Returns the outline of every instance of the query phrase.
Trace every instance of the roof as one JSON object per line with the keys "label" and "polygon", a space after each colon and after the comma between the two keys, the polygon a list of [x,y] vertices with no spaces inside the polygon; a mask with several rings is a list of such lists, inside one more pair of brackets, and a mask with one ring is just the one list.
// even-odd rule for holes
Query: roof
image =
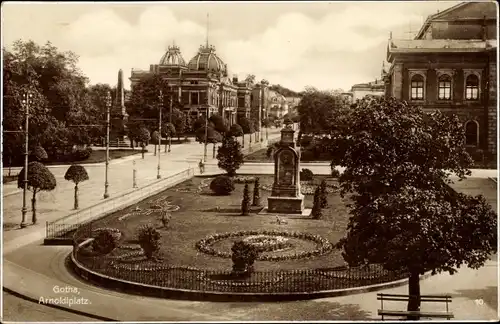
{"label": "roof", "polygon": [[188,65],[188,69],[193,70],[213,71],[220,72],[227,72],[227,67],[225,63],[215,54],[215,46],[200,46],[199,52],[189,61]]}
{"label": "roof", "polygon": [[459,4],[458,4],[447,9],[441,12],[428,16],[426,20],[417,34],[415,38],[415,39],[419,39],[423,36],[430,25],[431,21],[443,16],[450,12],[466,6],[470,4],[469,2],[463,2]]}
{"label": "roof", "polygon": [[181,54],[180,49],[180,48],[174,45],[172,46],[168,46],[168,50],[167,51],[162,57],[160,60],[159,65],[175,65],[186,66],[186,64]]}
{"label": "roof", "polygon": [[402,52],[479,52],[486,50],[484,49],[497,48],[497,40],[460,40],[438,39],[424,40],[418,39],[413,40],[389,40],[388,51],[389,53]]}

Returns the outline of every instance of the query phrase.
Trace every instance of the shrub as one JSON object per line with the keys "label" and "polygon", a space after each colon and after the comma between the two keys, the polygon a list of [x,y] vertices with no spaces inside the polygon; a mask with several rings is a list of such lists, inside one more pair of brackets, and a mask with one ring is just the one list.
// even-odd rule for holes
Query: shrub
{"label": "shrub", "polygon": [[250,207],[250,201],[249,188],[248,183],[246,183],[244,188],[243,197],[241,205],[241,211],[243,216],[247,216],[249,215]]}
{"label": "shrub", "polygon": [[161,236],[160,232],[156,230],[154,226],[150,224],[146,224],[141,226],[138,230],[138,240],[139,244],[143,250],[145,255],[149,259],[154,259],[155,255],[159,250],[160,246],[160,242]]}
{"label": "shrub", "polygon": [[75,183],[74,200],[74,209],[78,209],[78,184],[89,179],[88,173],[87,173],[85,168],[84,167],[80,165],[75,164],[70,166],[64,176],[65,180],[72,181]]}
{"label": "shrub", "polygon": [[335,178],[339,178],[340,176],[340,171],[336,170],[338,169],[332,168],[331,173],[331,177]]}
{"label": "shrub", "polygon": [[312,181],[314,175],[312,171],[306,168],[300,171],[300,181]]}
{"label": "shrub", "polygon": [[301,160],[304,161],[313,161],[315,159],[315,155],[313,151],[309,149],[307,149],[301,152]]}
{"label": "shrub", "polygon": [[107,254],[113,251],[117,246],[118,248],[119,241],[121,237],[121,232],[115,229],[102,229],[95,231],[94,240],[92,243],[92,250],[100,254]]}
{"label": "shrub", "polygon": [[92,152],[92,148],[90,147],[86,147],[88,148],[80,149],[76,149],[72,154],[72,160],[75,161],[81,161],[85,160],[89,158]]}
{"label": "shrub", "polygon": [[235,176],[236,172],[244,162],[244,156],[241,150],[241,146],[239,142],[235,138],[231,136],[225,136],[223,139],[222,145],[219,147],[217,155],[218,167],[226,171],[229,176]]}
{"label": "shrub", "polygon": [[241,126],[237,124],[232,124],[229,130],[229,134],[232,136],[237,137],[243,136],[243,130]]}
{"label": "shrub", "polygon": [[321,204],[321,196],[320,189],[321,188],[317,187],[314,194],[313,209],[312,207],[311,215],[313,219],[319,219],[322,217]]}
{"label": "shrub", "polygon": [[31,161],[36,161],[40,162],[48,159],[48,155],[44,148],[40,146],[36,146],[30,153],[30,155],[29,157]]}
{"label": "shrub", "polygon": [[252,205],[255,206],[260,206],[260,187],[259,189],[260,183],[258,176],[255,180],[254,185],[253,197],[253,201]]}
{"label": "shrub", "polygon": [[233,181],[229,176],[221,175],[212,180],[210,184],[210,189],[217,195],[230,195],[232,191],[234,191],[235,187]]}
{"label": "shrub", "polygon": [[249,275],[253,271],[253,267],[254,263],[258,256],[257,250],[251,245],[241,240],[234,243],[231,249],[232,253],[231,257],[233,262],[233,274],[240,276],[241,275]]}
{"label": "shrub", "polygon": [[327,185],[326,180],[322,180],[322,181],[319,188],[320,188],[320,208],[327,208],[328,206],[327,189]]}

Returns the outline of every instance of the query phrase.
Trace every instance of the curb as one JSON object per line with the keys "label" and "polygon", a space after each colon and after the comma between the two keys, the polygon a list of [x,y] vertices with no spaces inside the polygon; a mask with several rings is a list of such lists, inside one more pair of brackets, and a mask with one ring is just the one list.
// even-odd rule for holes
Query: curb
{"label": "curb", "polygon": [[[92,318],[97,320],[109,322],[119,322],[118,320],[107,317],[81,311],[67,307],[51,303],[47,303],[42,305],[61,310],[78,315]],[[39,300],[36,299],[17,292],[4,286],[3,285],[2,289],[10,294],[27,301],[39,304]]]}

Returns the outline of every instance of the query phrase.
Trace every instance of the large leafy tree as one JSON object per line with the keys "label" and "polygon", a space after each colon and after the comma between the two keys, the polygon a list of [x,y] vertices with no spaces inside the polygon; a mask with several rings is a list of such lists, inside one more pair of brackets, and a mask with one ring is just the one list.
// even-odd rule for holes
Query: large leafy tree
{"label": "large leafy tree", "polygon": [[241,146],[237,140],[232,136],[225,136],[223,139],[222,144],[219,148],[217,153],[218,167],[226,171],[230,177],[235,176],[236,172],[241,166],[244,162],[244,156],[241,150]]}
{"label": "large leafy tree", "polygon": [[410,274],[408,311],[418,310],[420,306],[419,276],[427,271],[454,273],[461,264],[477,269],[496,251],[497,231],[497,216],[482,196],[473,197],[457,193],[449,187],[451,173],[463,179],[470,174],[471,159],[465,150],[462,125],[457,117],[445,115],[439,112],[425,113],[421,109],[393,99],[369,99],[361,101],[354,106],[345,121],[347,131],[343,135],[331,139],[332,147],[341,148],[343,157],[336,162],[346,168],[339,179],[342,195],[350,194],[352,201],[347,235],[337,243],[346,261],[353,266],[369,263],[378,263],[390,270],[406,271]]}
{"label": "large leafy tree", "polygon": [[319,135],[329,134],[337,130],[343,123],[342,118],[345,116],[347,108],[342,103],[342,99],[341,97],[325,91],[319,91],[313,88],[309,88],[305,92],[297,108],[299,118],[301,133]]}
{"label": "large leafy tree", "polygon": [[[32,201],[32,223],[36,224],[37,220],[36,211],[36,194],[41,191],[51,191],[55,189],[56,185],[56,180],[54,176],[48,168],[41,163],[36,161],[28,163],[27,178],[27,189],[33,192]],[[18,188],[24,188],[24,176],[26,171],[24,167],[18,175]]]}

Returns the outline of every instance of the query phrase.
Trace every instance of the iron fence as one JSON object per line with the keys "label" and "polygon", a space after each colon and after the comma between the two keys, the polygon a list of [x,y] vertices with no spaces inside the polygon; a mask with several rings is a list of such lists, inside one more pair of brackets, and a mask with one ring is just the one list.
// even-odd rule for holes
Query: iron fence
{"label": "iron fence", "polygon": [[341,267],[325,269],[312,269],[281,271],[254,271],[248,276],[236,276],[230,271],[198,269],[180,266],[172,266],[145,260],[138,262],[141,258],[139,253],[129,261],[120,261],[119,255],[111,256],[92,256],[85,247],[79,248],[75,245],[74,254],[75,259],[85,268],[101,275],[105,278],[110,277],[135,283],[156,286],[173,289],[182,289],[201,292],[251,293],[306,293],[360,287],[403,279],[408,277],[407,273],[401,272],[388,271],[377,265],[353,268]]}
{"label": "iron fence", "polygon": [[51,222],[46,222],[46,239],[65,238],[72,238],[76,230],[90,222],[113,212],[124,208],[188,179],[194,175],[194,171],[191,167],[186,170],[154,182],[147,186],[141,188],[133,189],[116,197],[107,199],[101,202],[87,208],[79,210],[71,214]]}

